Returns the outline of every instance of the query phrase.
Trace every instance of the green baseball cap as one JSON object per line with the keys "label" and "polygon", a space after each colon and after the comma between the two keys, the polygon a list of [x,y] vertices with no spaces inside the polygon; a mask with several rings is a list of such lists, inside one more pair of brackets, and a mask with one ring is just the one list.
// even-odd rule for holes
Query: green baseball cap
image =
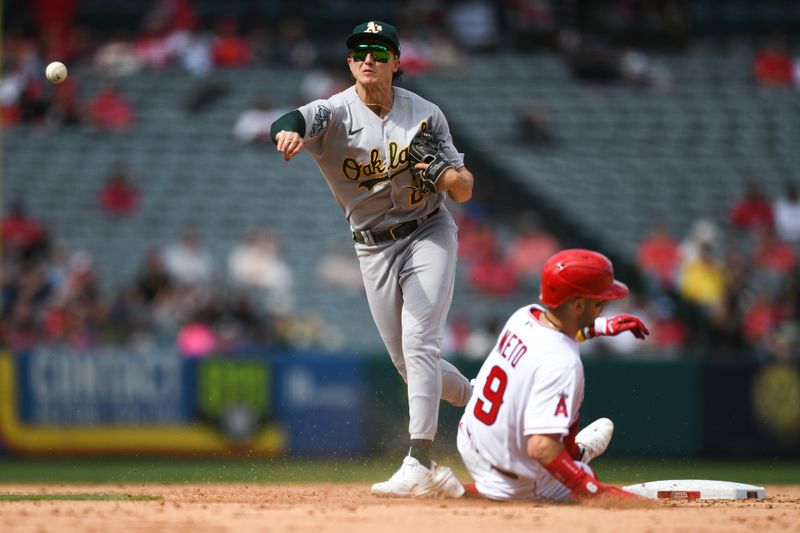
{"label": "green baseball cap", "polygon": [[346,42],[347,47],[352,49],[357,44],[361,41],[368,40],[373,40],[381,42],[387,45],[394,51],[397,56],[400,56],[400,48],[396,28],[392,25],[379,21],[370,21],[355,26],[352,33],[348,38]]}

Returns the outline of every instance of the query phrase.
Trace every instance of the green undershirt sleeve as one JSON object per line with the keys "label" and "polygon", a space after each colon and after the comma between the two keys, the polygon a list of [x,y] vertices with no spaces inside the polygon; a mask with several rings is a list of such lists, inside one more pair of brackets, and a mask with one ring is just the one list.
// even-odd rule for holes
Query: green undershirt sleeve
{"label": "green undershirt sleeve", "polygon": [[271,126],[270,133],[272,141],[277,144],[276,135],[281,131],[291,131],[299,133],[303,137],[305,136],[306,126],[304,116],[297,110],[295,110],[285,114],[273,122]]}

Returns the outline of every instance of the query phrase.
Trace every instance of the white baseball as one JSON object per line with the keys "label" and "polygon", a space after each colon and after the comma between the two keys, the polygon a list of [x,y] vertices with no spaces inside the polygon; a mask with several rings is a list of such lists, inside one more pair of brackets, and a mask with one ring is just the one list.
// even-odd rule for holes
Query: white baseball
{"label": "white baseball", "polygon": [[59,84],[63,82],[67,78],[68,74],[67,68],[63,63],[56,61],[49,63],[45,70],[46,77],[51,83],[55,84]]}

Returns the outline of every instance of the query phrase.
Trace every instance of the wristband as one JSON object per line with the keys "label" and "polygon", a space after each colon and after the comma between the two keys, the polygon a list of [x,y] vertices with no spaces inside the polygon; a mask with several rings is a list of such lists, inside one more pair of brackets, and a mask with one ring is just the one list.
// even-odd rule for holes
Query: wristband
{"label": "wristband", "polygon": [[596,336],[596,330],[594,326],[587,326],[580,329],[576,335],[576,339],[581,343],[589,340]]}

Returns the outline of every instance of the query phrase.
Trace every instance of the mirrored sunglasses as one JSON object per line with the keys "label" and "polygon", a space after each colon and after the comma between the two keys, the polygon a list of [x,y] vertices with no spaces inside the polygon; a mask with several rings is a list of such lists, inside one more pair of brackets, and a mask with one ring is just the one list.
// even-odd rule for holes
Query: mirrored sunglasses
{"label": "mirrored sunglasses", "polygon": [[370,44],[361,44],[356,46],[351,50],[350,57],[357,62],[363,62],[368,54],[372,54],[374,61],[382,63],[387,63],[391,57],[390,49],[382,45]]}

